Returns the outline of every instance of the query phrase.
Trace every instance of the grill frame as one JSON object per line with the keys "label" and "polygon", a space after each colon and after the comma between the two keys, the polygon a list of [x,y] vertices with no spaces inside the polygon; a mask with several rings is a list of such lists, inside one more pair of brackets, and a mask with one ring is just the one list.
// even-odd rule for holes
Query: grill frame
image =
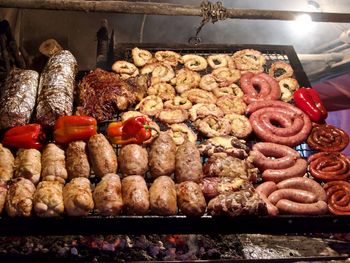
{"label": "grill frame", "polygon": [[[83,217],[75,217],[63,216],[55,218],[41,218],[34,216],[27,218],[12,218],[5,216],[0,216],[0,236],[55,235],[80,234],[150,234],[154,233],[175,234],[222,234],[245,233],[271,233],[275,234],[292,233],[321,233],[343,232],[350,229],[350,216],[336,216],[332,215],[310,216],[280,215],[275,217],[267,216],[243,216],[234,218],[224,217],[213,217],[206,215],[200,218],[192,218],[180,215],[166,217],[150,215],[144,216],[103,216],[95,214]],[[161,50],[171,50],[182,53],[210,54],[217,53],[228,53],[232,54],[236,51],[249,48],[258,50],[265,54],[268,66],[275,59],[287,61],[293,68],[295,77],[301,86],[310,87],[310,82],[301,65],[293,46],[271,45],[200,45],[196,46],[180,44],[150,44],[124,43],[118,45],[115,50],[115,60],[124,60],[130,58],[131,49],[136,46],[154,52]],[[305,144],[295,147],[305,159],[313,152]],[[283,57],[275,57],[281,54]]]}

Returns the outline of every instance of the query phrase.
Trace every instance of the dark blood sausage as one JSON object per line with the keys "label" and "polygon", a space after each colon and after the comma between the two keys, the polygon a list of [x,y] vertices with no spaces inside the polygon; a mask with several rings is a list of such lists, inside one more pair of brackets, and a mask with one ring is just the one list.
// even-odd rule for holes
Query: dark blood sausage
{"label": "dark blood sausage", "polygon": [[324,188],[326,192],[328,200],[328,207],[331,213],[338,215],[350,215],[350,184],[349,182],[341,181],[332,181],[332,182],[325,183]]}
{"label": "dark blood sausage", "polygon": [[119,165],[121,172],[124,176],[127,175],[142,175],[147,172],[148,166],[148,153],[146,149],[139,145],[135,144],[130,144],[123,146],[120,151],[120,153],[118,157]]}
{"label": "dark blood sausage", "polygon": [[278,208],[273,205],[268,198],[269,195],[278,189],[276,184],[275,183],[270,181],[271,182],[265,182],[261,184],[255,189],[256,191],[264,202],[266,203],[268,214],[274,216],[278,214],[279,213]]}
{"label": "dark blood sausage", "polygon": [[[302,143],[309,135],[311,128],[311,122],[308,116],[299,109],[287,103],[279,101],[261,101],[257,102],[254,102],[248,105],[247,109],[247,113],[251,113],[251,114],[249,119],[256,135],[264,141],[282,144],[292,147]],[[275,125],[277,121],[278,125]]]}
{"label": "dark blood sausage", "polygon": [[134,175],[126,177],[122,180],[122,197],[124,205],[124,211],[129,215],[144,215],[148,213],[150,205],[149,200],[149,194],[147,186],[145,181],[143,177],[138,175]]}
{"label": "dark blood sausage", "polygon": [[343,130],[334,126],[325,124],[324,125],[314,124],[312,131],[307,140],[307,142],[311,149],[312,149],[324,152],[340,152],[346,148],[349,143],[349,135]]}
{"label": "dark blood sausage", "polygon": [[176,188],[177,192],[177,196],[178,206],[182,213],[186,215],[187,216],[201,216],[205,213],[206,207],[206,202],[203,194],[200,187],[197,183],[191,181],[187,181],[179,184],[178,184]]}
{"label": "dark blood sausage", "polygon": [[[277,100],[281,97],[281,93],[278,82],[268,75],[264,73],[255,74],[251,72],[247,72],[242,76],[240,80],[240,84],[242,89],[245,94],[243,98],[246,103],[249,104],[253,102],[259,101],[270,100]],[[255,88],[257,86],[258,90]]]}
{"label": "dark blood sausage", "polygon": [[298,159],[294,165],[290,167],[276,170],[270,169],[265,170],[262,174],[262,178],[266,181],[273,181],[277,183],[286,179],[287,179],[295,177],[301,177],[306,173],[307,169],[307,161],[303,159]]}
{"label": "dark blood sausage", "polygon": [[[290,147],[278,144],[272,143],[260,142],[253,145],[252,150],[254,150],[250,152],[254,159],[254,164],[262,171],[269,169],[281,169],[290,167],[295,164],[296,160],[300,158],[300,154],[296,151]],[[267,157],[273,157],[273,159]]]}
{"label": "dark blood sausage", "polygon": [[174,172],[175,168],[176,145],[173,140],[171,136],[166,132],[161,132],[159,136],[155,140],[152,144],[149,155],[149,161],[150,171],[153,178],[156,178],[162,175],[170,175]]}
{"label": "dark blood sausage", "polygon": [[308,159],[309,165],[309,170],[312,176],[318,179],[326,182],[340,180],[346,180],[350,179],[350,162],[349,158],[341,153],[337,152],[322,152],[311,155]]}
{"label": "dark blood sausage", "polygon": [[154,180],[149,190],[150,198],[150,205],[151,213],[157,215],[162,215],[166,216],[171,215],[177,215],[177,198],[175,184],[171,178],[167,176],[161,176]]}
{"label": "dark blood sausage", "polygon": [[195,143],[191,142],[188,140],[183,143],[183,144],[179,146],[176,153],[175,170],[175,178],[177,183],[188,181],[193,181],[199,183],[203,176],[201,159],[200,158],[200,153],[195,144]]}

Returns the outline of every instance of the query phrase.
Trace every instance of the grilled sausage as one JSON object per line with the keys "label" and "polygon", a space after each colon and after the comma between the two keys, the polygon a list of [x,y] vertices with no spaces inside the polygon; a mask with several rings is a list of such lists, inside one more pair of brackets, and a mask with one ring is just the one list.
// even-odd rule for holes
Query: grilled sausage
{"label": "grilled sausage", "polygon": [[162,175],[170,175],[174,172],[175,168],[175,163],[176,145],[173,140],[171,136],[166,132],[161,132],[159,136],[156,139],[151,146],[150,153],[150,157],[149,161],[150,171],[153,178],[156,178]]}
{"label": "grilled sausage", "polygon": [[283,180],[295,177],[301,177],[306,173],[307,167],[307,161],[303,159],[298,159],[294,165],[288,168],[275,170],[271,169],[269,169],[265,170],[262,174],[262,178],[266,181],[273,181],[277,183],[283,181]]}
{"label": "grilled sausage", "polygon": [[146,183],[143,177],[138,175],[130,175],[132,176],[125,177],[122,181],[122,196],[124,204],[124,209],[127,215],[144,215],[148,213],[150,205],[149,200],[149,194]]}
{"label": "grilled sausage", "polygon": [[34,209],[36,213],[39,217],[51,217],[58,216],[64,212],[63,191],[63,185],[57,181],[43,181],[38,184],[37,190],[34,195]]}
{"label": "grilled sausage", "polygon": [[187,140],[186,142],[179,146],[176,153],[175,170],[175,174],[176,182],[178,183],[186,181],[193,181],[199,183],[203,176],[201,159],[200,158],[200,153],[195,144],[195,143],[191,142]]}
{"label": "grilled sausage", "polygon": [[276,205],[277,208],[279,209],[280,213],[288,214],[303,215],[315,215],[326,214],[328,211],[327,203],[323,201],[318,201],[315,203],[308,204],[298,203],[285,199],[281,199],[283,200],[278,201]]}
{"label": "grilled sausage", "polygon": [[262,200],[266,203],[268,214],[273,216],[278,215],[279,212],[277,207],[271,203],[269,199],[268,198],[269,195],[278,189],[276,184],[274,182],[270,181],[260,184],[255,190],[260,196]]}
{"label": "grilled sausage", "polygon": [[37,185],[40,179],[41,171],[41,154],[38,150],[34,149],[19,149],[16,156],[15,163],[15,172],[14,176],[17,177],[23,177],[29,179],[33,184]]}
{"label": "grilled sausage", "polygon": [[76,177],[83,177],[88,178],[90,175],[90,167],[87,154],[86,151],[86,143],[83,141],[76,141],[69,143],[69,144],[66,150],[66,165],[69,179],[72,179]]}
{"label": "grilled sausage", "polygon": [[7,214],[11,217],[19,216],[30,217],[33,205],[33,199],[35,191],[35,187],[33,183],[29,180],[21,177],[14,181],[13,181],[9,188],[6,199],[6,208]]}
{"label": "grilled sausage", "polygon": [[14,161],[15,159],[10,150],[5,147],[0,143],[0,180],[7,181],[5,182],[10,181],[13,176],[14,170]]}
{"label": "grilled sausage", "polygon": [[104,135],[100,134],[96,134],[89,139],[88,144],[89,155],[91,162],[93,170],[98,177],[102,177],[108,173],[116,173],[118,165],[116,153],[114,152],[113,148]]}
{"label": "grilled sausage", "polygon": [[114,174],[106,174],[97,185],[94,190],[93,195],[96,210],[103,215],[119,215],[122,211],[123,204],[121,188],[121,181],[118,175]]}
{"label": "grilled sausage", "polygon": [[141,175],[145,174],[148,168],[148,154],[146,149],[139,145],[135,144],[129,144],[127,145],[122,147],[118,158],[120,170],[123,175]]}
{"label": "grilled sausage", "polygon": [[161,176],[155,179],[149,190],[150,198],[150,206],[152,214],[169,216],[167,215],[175,215],[177,212],[177,200],[175,184],[171,178],[167,176]]}
{"label": "grilled sausage", "polygon": [[177,199],[179,208],[184,215],[189,216],[201,216],[205,213],[206,207],[206,202],[203,194],[200,187],[197,183],[189,181],[186,181],[181,183],[177,185]]}
{"label": "grilled sausage", "polygon": [[2,213],[6,200],[7,193],[8,189],[7,183],[1,180],[0,181],[0,214]]}
{"label": "grilled sausage", "polygon": [[312,203],[317,201],[317,196],[314,194],[308,191],[297,189],[279,189],[270,194],[268,198],[271,203],[275,205],[276,205],[278,201],[282,199],[286,199],[299,203]]}
{"label": "grilled sausage", "polygon": [[64,206],[67,214],[71,216],[86,216],[94,208],[94,204],[92,194],[90,181],[86,178],[82,177],[76,177],[78,178],[73,178],[70,182],[65,185],[63,191]]}

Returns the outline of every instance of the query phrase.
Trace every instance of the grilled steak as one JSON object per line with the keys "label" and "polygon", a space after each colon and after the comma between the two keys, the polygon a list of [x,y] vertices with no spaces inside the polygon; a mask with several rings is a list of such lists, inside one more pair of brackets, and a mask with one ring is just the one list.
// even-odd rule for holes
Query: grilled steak
{"label": "grilled steak", "polygon": [[77,110],[77,114],[82,115],[87,115],[95,117],[99,121],[104,121],[110,119],[120,110],[126,110],[131,105],[142,99],[146,92],[147,88],[148,76],[143,76],[136,78],[131,78],[127,80],[122,80],[117,74],[97,68],[84,77],[79,84],[79,100]]}

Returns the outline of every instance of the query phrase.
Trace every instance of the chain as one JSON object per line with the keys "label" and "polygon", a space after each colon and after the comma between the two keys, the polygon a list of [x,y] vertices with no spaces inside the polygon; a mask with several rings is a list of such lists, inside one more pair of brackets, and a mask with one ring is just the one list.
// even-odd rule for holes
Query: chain
{"label": "chain", "polygon": [[225,20],[227,17],[227,11],[225,7],[223,7],[222,2],[219,1],[215,3],[213,3],[209,1],[202,1],[201,5],[202,19],[200,26],[197,28],[195,36],[194,36],[189,39],[189,43],[195,44],[196,45],[201,42],[201,40],[198,36],[198,35],[202,29],[207,23],[211,21],[213,24],[218,21],[221,20]]}

